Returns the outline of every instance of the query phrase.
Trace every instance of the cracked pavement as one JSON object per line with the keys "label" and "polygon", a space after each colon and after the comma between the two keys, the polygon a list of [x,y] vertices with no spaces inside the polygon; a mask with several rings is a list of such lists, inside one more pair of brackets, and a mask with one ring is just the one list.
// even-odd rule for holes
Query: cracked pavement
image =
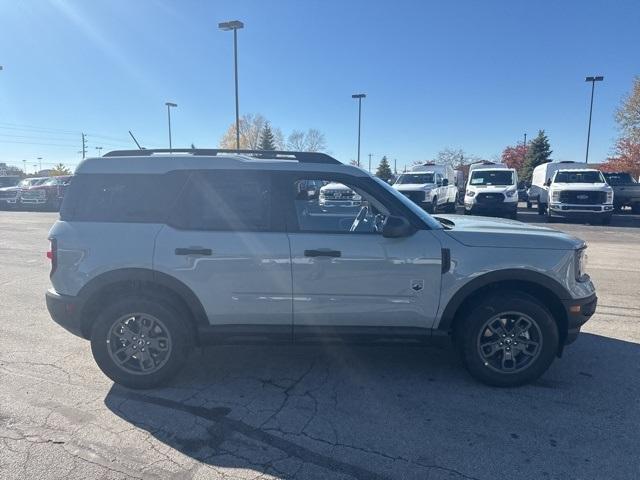
{"label": "cracked pavement", "polygon": [[[332,478],[461,480],[466,479],[627,479],[640,477],[640,431],[640,299],[640,258],[635,251],[640,240],[640,217],[616,217],[611,228],[560,224],[554,225],[589,241],[589,270],[598,288],[600,307],[579,338],[536,384],[516,389],[492,389],[472,381],[450,349],[401,346],[219,346],[196,350],[181,375],[167,388],[135,393],[114,385],[96,367],[87,342],[69,334],[50,320],[44,302],[44,292],[49,287],[46,234],[57,215],[37,212],[0,212],[0,479],[205,479]],[[520,219],[538,222],[537,215],[524,212]]]}

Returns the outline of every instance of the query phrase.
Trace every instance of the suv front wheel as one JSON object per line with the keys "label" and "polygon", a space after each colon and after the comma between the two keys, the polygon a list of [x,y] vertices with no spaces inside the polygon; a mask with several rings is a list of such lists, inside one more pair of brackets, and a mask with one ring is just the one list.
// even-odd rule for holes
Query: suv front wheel
{"label": "suv front wheel", "polygon": [[102,371],[115,382],[130,388],[139,389],[151,388],[161,385],[178,372],[188,357],[192,342],[188,325],[181,321],[179,310],[170,304],[161,303],[153,299],[132,297],[122,299],[105,308],[99,315],[92,329],[91,346],[94,359]]}
{"label": "suv front wheel", "polygon": [[559,336],[557,326],[551,314],[543,304],[527,294],[515,292],[501,295],[495,295],[483,301],[467,315],[457,329],[457,340],[463,363],[472,376],[482,382],[494,386],[507,387],[518,386],[535,380],[547,370],[558,350]]}

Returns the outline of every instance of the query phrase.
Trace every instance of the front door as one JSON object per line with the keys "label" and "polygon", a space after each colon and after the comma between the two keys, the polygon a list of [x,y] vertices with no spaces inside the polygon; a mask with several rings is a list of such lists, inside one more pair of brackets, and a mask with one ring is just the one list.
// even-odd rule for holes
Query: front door
{"label": "front door", "polygon": [[[430,230],[419,230],[406,238],[386,238],[381,235],[382,223],[391,210],[375,192],[380,187],[369,181],[350,184],[342,178],[317,173],[317,177],[301,176],[292,177],[285,189],[291,193],[289,203],[288,232],[292,261],[294,329],[295,334],[312,330],[354,330],[363,327],[399,328],[421,328],[426,330],[432,326],[438,307],[441,271],[441,245]],[[322,204],[323,189],[317,199],[300,193],[298,183],[309,180],[345,185],[355,192],[354,198],[362,198],[362,203],[357,206]]]}

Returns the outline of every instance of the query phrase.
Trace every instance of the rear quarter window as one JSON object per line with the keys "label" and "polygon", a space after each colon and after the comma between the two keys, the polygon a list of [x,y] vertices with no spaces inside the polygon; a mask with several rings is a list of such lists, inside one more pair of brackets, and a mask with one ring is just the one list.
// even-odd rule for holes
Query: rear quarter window
{"label": "rear quarter window", "polygon": [[68,221],[158,223],[164,223],[172,206],[184,184],[187,176],[185,172],[170,172],[165,174],[79,174],[74,177],[65,196],[60,213],[61,220]]}

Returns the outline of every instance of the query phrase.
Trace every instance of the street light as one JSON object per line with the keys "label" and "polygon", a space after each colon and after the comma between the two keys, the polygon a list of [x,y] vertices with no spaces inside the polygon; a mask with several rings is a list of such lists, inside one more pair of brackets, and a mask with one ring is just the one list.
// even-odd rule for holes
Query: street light
{"label": "street light", "polygon": [[590,135],[592,115],[593,103],[594,94],[595,82],[599,81],[603,81],[604,77],[602,76],[590,76],[585,78],[585,82],[590,82],[592,83],[590,107],[589,116],[588,131],[586,153],[586,157],[585,162],[588,163],[589,151]]}
{"label": "street light", "polygon": [[234,61],[235,83],[235,99],[236,121],[236,149],[240,150],[239,118],[238,79],[238,71],[237,48],[237,29],[243,29],[244,25],[241,21],[235,20],[233,21],[223,22],[218,24],[218,29],[225,31],[233,30],[234,38]]}
{"label": "street light", "polygon": [[360,166],[360,150],[361,128],[361,102],[363,98],[366,98],[366,94],[363,93],[359,94],[353,94],[351,97],[358,100],[358,134],[357,157],[357,166]]}
{"label": "street light", "polygon": [[165,105],[167,106],[168,120],[168,124],[169,142],[169,146],[170,154],[172,151],[172,142],[171,127],[171,123],[170,108],[173,107],[177,107],[177,104],[170,102],[166,102]]}
{"label": "street light", "polygon": [[103,148],[104,147],[99,146],[94,148],[98,151],[98,156],[101,156],[101,152]]}

